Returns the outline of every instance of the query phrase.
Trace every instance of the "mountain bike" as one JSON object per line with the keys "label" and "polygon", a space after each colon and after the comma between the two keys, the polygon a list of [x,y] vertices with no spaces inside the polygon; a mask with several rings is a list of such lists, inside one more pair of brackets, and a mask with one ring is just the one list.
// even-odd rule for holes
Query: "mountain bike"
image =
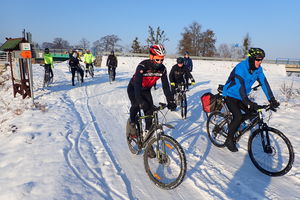
{"label": "mountain bike", "polygon": [[94,76],[94,68],[92,64],[88,64],[88,69],[87,70],[91,77],[93,78]]}
{"label": "mountain bike", "polygon": [[82,83],[84,82],[81,81],[83,78],[80,72],[82,72],[83,75],[84,70],[83,72],[84,66],[82,65],[78,65],[75,72],[75,81],[76,81],[75,85],[79,84],[77,85],[82,86]]}
{"label": "mountain bike", "polygon": [[[270,176],[281,176],[289,172],[294,161],[294,153],[292,145],[288,138],[280,131],[274,128],[268,126],[267,122],[264,122],[263,109],[267,111],[270,110],[276,111],[268,105],[261,105],[257,112],[243,114],[243,119],[244,123],[242,123],[239,129],[236,133],[234,137],[235,142],[239,142],[240,138],[247,132],[252,131],[248,140],[248,153],[251,160],[257,169],[258,169],[263,173]],[[223,109],[220,111],[214,111],[208,116],[207,123],[207,132],[212,143],[218,147],[225,147],[225,143],[228,133],[228,126],[232,119],[232,115],[226,105],[222,96],[219,97],[222,98]]]}
{"label": "mountain bike", "polygon": [[50,77],[50,67],[52,66],[48,67],[45,65],[43,65],[43,66],[45,70],[44,78],[43,83],[43,88],[50,86],[48,85],[51,84],[53,81],[53,77]]}
{"label": "mountain bike", "polygon": [[[186,119],[187,111],[187,103],[186,92],[188,91],[186,85],[187,84],[181,83],[180,83],[176,89],[176,93],[174,97],[175,97],[175,101],[178,107],[179,106],[181,110],[181,115],[183,119]],[[188,85],[190,85],[189,83]]]}
{"label": "mountain bike", "polygon": [[[129,121],[128,119],[126,130],[126,134],[128,146],[130,151],[134,154],[139,154],[144,148],[144,156],[143,154],[145,170],[149,177],[152,182],[156,185],[164,189],[172,189],[180,185],[183,180],[186,173],[186,158],[182,147],[176,140],[169,136],[164,134],[163,126],[173,129],[174,128],[172,125],[159,122],[158,113],[162,110],[167,107],[167,105],[159,102],[159,107],[154,106],[154,110],[153,115],[142,115],[140,111],[137,115],[136,119],[136,123],[137,137],[133,139],[129,133]],[[152,125],[149,131],[144,131],[143,124],[143,119],[152,119]],[[148,156],[151,152],[151,150],[155,152],[155,158],[151,158]]]}
{"label": "mountain bike", "polygon": [[110,85],[113,81],[113,71],[112,67],[108,67],[108,72]]}

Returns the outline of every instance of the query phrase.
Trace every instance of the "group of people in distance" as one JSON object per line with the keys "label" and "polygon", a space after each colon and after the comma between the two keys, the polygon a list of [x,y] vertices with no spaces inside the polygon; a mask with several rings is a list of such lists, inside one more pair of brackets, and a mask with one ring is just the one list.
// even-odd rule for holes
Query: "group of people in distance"
{"label": "group of people in distance", "polygon": [[[93,72],[95,58],[91,52],[90,50],[86,50],[86,51],[81,58],[80,55],[78,51],[74,50],[69,54],[69,65],[71,70],[72,78],[72,86],[75,86],[74,80],[76,71],[80,73],[81,77],[81,81],[83,84],[84,78],[84,71],[81,67],[80,65],[80,61],[83,61],[85,64],[85,77],[87,77],[89,68],[93,68],[92,69]],[[51,54],[50,53],[49,48],[45,48],[44,53],[44,61],[45,73],[48,69],[50,72],[50,78],[53,78],[53,72],[52,68],[54,67],[53,62],[53,58]],[[118,64],[116,56],[114,55],[114,51],[111,51],[111,53],[108,57],[106,65],[108,67],[108,71],[112,70],[113,74],[113,81],[115,80],[116,72],[116,68]]]}
{"label": "group of people in distance", "polygon": [[[169,77],[171,84],[171,88],[170,89],[166,68],[163,63],[165,55],[165,48],[161,45],[152,45],[149,50],[150,54],[150,59],[147,59],[138,64],[134,74],[128,84],[127,91],[131,103],[130,114],[130,119],[128,120],[128,124],[130,137],[137,138],[136,122],[135,122],[137,114],[140,108],[144,111],[145,115],[152,115],[153,111],[153,99],[151,93],[151,88],[155,85],[157,80],[161,79],[163,91],[167,101],[167,106],[171,111],[175,110],[177,106],[174,100],[174,96],[176,84],[182,82],[185,77],[191,79],[192,84],[195,84],[195,80],[191,74],[192,69],[192,65],[185,64],[184,59],[180,57],[177,60],[177,64],[172,67]],[[232,114],[233,118],[229,125],[228,136],[225,142],[226,147],[232,152],[238,151],[234,137],[235,133],[242,122],[242,110],[247,113],[257,111],[258,107],[257,103],[251,101],[248,96],[255,81],[259,82],[272,108],[277,108],[280,104],[275,98],[262,69],[261,64],[265,56],[265,52],[260,48],[251,48],[247,58],[235,66],[228,78],[223,89],[223,94],[227,106]],[[146,131],[150,129],[152,122],[149,118],[146,122]],[[155,157],[155,153],[150,153],[148,157]]]}
{"label": "group of people in distance", "polygon": [[[130,111],[130,117],[128,121],[130,137],[137,137],[136,122],[136,116],[140,108],[147,115],[153,115],[153,100],[151,92],[151,88],[156,84],[157,80],[161,79],[163,92],[167,101],[167,106],[172,112],[177,108],[174,98],[178,84],[185,83],[187,88],[189,78],[194,86],[195,81],[191,73],[193,69],[193,63],[187,51],[183,57],[176,58],[177,63],[171,68],[168,81],[167,70],[163,63],[165,56],[165,50],[163,45],[157,44],[149,47],[150,58],[142,61],[137,66],[134,74],[130,80],[127,89],[128,96],[131,104]],[[234,152],[238,151],[234,139],[234,135],[240,125],[243,121],[242,112],[250,113],[257,110],[259,106],[248,98],[252,85],[257,81],[259,82],[267,99],[269,100],[271,108],[277,108],[280,104],[275,98],[268,82],[262,70],[261,64],[265,56],[265,52],[260,48],[250,48],[246,59],[236,65],[231,72],[224,86],[222,95],[225,97],[226,104],[233,117],[232,121],[229,123],[228,134],[225,144],[230,151]],[[72,78],[72,85],[74,85],[74,77],[76,70],[79,70],[83,83],[84,72],[79,66],[80,59],[77,51],[73,51],[70,56],[69,65],[71,66]],[[106,63],[108,70],[112,70],[114,81],[116,73],[115,70],[118,64],[114,51],[111,51]],[[53,60],[47,47],[44,56],[45,70],[50,70],[50,77],[53,77]],[[86,77],[88,67],[93,67],[94,57],[88,49],[84,55],[84,61],[86,65]],[[152,123],[152,119],[146,119],[146,131],[150,129]]]}

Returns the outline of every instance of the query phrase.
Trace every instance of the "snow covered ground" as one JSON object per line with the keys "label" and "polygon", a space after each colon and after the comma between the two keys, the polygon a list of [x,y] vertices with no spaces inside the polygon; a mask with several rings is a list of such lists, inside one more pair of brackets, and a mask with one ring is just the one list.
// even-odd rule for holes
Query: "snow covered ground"
{"label": "snow covered ground", "polygon": [[[280,109],[273,114],[269,124],[285,133],[292,143],[295,151],[295,160],[292,170],[283,177],[270,177],[263,174],[254,167],[247,153],[247,134],[239,143],[239,152],[231,153],[225,148],[216,148],[209,140],[205,127],[206,117],[202,110],[199,98],[203,94],[209,91],[216,92],[217,86],[225,82],[231,70],[238,63],[232,62],[210,61],[194,61],[194,69],[193,73],[196,83],[188,93],[188,117],[185,121],[180,118],[179,112],[167,112],[167,120],[177,128],[173,131],[167,130],[167,134],[171,135],[183,146],[187,159],[187,174],[181,185],[173,190],[167,191],[156,187],[150,180],[144,170],[142,155],[133,155],[129,152],[125,138],[125,124],[128,117],[130,103],[126,91],[127,85],[137,65],[143,58],[119,57],[119,65],[117,72],[116,82],[108,84],[107,67],[96,68],[94,80],[89,77],[85,79],[83,86],[71,86],[71,76],[66,63],[55,64],[54,72],[55,76],[53,84],[45,90],[41,90],[43,75],[43,68],[38,65],[33,65],[34,77],[34,93],[36,106],[32,106],[32,99],[13,98],[10,80],[1,85],[0,96],[0,200],[67,200],[128,199],[152,200],[159,199],[300,199],[300,163],[298,154],[300,150],[299,124],[300,98],[299,94],[300,86],[300,77],[287,77],[283,65],[273,65],[263,64],[266,75],[276,97],[281,103]],[[155,103],[166,102],[159,82],[159,89],[152,92]],[[287,102],[287,97],[281,92],[283,84],[292,85],[294,95]],[[255,94],[258,102],[262,103],[266,101],[262,91]],[[175,59],[165,59],[164,64],[170,69],[175,63]],[[10,76],[8,71],[2,76]]]}

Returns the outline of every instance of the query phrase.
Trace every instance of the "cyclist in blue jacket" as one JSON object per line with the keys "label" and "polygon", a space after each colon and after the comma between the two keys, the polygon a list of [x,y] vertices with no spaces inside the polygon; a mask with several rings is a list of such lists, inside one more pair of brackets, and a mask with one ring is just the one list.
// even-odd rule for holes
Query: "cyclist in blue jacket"
{"label": "cyclist in blue jacket", "polygon": [[223,96],[226,97],[225,100],[227,106],[233,116],[233,118],[228,128],[228,136],[225,142],[225,144],[230,151],[234,152],[238,151],[234,139],[234,135],[243,121],[241,109],[242,110],[247,113],[258,110],[258,104],[251,101],[248,97],[251,90],[252,85],[257,81],[259,82],[263,90],[263,91],[270,103],[271,107],[276,108],[279,106],[279,102],[276,101],[273,94],[268,82],[263,72],[261,65],[262,61],[265,56],[265,51],[259,48],[251,48],[249,51],[248,58],[236,65],[232,71],[223,89]]}

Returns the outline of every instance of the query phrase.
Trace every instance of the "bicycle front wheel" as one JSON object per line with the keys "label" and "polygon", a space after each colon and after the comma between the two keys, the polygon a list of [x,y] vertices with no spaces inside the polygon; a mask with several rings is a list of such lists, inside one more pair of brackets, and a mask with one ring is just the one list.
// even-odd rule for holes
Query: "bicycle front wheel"
{"label": "bicycle front wheel", "polygon": [[294,160],[294,153],[292,145],[288,139],[283,133],[276,129],[269,127],[265,129],[257,129],[250,137],[248,143],[248,152],[251,160],[256,167],[262,172],[267,175],[272,176],[281,176],[289,172],[292,167]]}
{"label": "bicycle front wheel", "polygon": [[182,95],[181,104],[181,115],[183,119],[186,119],[187,111],[187,102],[186,95]]}
{"label": "bicycle front wheel", "polygon": [[227,116],[226,116],[222,113],[218,111],[214,111],[208,116],[207,123],[207,131],[209,138],[214,145],[218,147],[225,147],[225,141],[227,137],[228,131],[228,125],[230,121]]}
{"label": "bicycle front wheel", "polygon": [[[186,171],[186,158],[183,149],[177,141],[171,137],[166,135],[161,135],[159,140],[152,138],[148,143],[144,153],[144,162],[145,170],[151,180],[158,186],[163,189],[172,189],[180,185],[184,178]],[[148,156],[151,150],[154,150],[156,154],[155,158],[151,158]]]}

